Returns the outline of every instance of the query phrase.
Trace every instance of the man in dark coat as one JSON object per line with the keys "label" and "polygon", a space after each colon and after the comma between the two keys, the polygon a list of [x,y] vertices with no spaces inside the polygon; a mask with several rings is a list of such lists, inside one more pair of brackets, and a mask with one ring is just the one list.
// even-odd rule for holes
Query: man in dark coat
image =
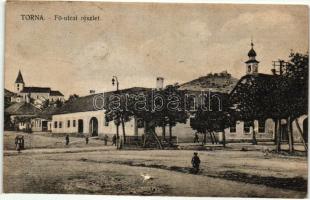
{"label": "man in dark coat", "polygon": [[108,140],[108,135],[105,135],[104,138],[104,143],[106,147]]}
{"label": "man in dark coat", "polygon": [[198,153],[196,152],[195,151],[191,161],[193,169],[193,171],[195,174],[199,172],[199,168],[200,162],[201,162],[199,156],[198,158]]}
{"label": "man in dark coat", "polygon": [[67,134],[65,138],[66,142],[66,145],[70,144],[69,143],[69,135]]}
{"label": "man in dark coat", "polygon": [[112,140],[112,145],[115,145],[116,147],[116,135],[113,135]]}

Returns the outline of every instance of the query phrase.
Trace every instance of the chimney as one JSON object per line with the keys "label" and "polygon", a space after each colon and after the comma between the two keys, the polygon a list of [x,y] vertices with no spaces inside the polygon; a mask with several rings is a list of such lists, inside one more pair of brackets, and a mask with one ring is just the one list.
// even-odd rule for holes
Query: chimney
{"label": "chimney", "polygon": [[158,90],[162,90],[164,86],[163,87],[164,78],[162,77],[157,77],[156,80],[156,89]]}

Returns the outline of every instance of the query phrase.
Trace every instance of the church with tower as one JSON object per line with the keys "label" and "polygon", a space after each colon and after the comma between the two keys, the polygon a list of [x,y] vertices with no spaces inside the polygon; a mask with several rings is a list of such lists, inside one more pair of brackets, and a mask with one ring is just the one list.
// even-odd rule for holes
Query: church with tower
{"label": "church with tower", "polygon": [[258,73],[258,67],[259,61],[256,60],[256,55],[257,55],[253,47],[254,47],[254,45],[252,41],[251,42],[251,48],[249,52],[248,53],[249,60],[245,62],[246,64],[246,74],[252,74],[254,75]]}
{"label": "church with tower", "polygon": [[64,100],[64,96],[61,92],[57,90],[53,90],[52,91],[50,87],[27,87],[24,81],[21,71],[19,71],[16,79],[14,85],[14,93],[16,94],[11,97],[11,102],[27,102],[31,100],[31,99],[35,102],[39,102],[37,103],[44,102],[45,100],[49,100],[51,102],[55,102],[58,100],[63,102]]}

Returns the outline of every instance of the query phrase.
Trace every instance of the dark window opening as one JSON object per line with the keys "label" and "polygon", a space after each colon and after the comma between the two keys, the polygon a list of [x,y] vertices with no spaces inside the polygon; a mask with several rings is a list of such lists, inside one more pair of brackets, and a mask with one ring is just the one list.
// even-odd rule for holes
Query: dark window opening
{"label": "dark window opening", "polygon": [[246,122],[244,122],[244,131],[245,133],[249,133],[250,132],[250,128],[252,124],[252,122],[248,121]]}
{"label": "dark window opening", "polygon": [[231,133],[235,133],[236,131],[236,122],[232,122],[230,125],[230,131]]}
{"label": "dark window opening", "polygon": [[265,121],[261,120],[259,120],[258,123],[258,132],[261,133],[265,133]]}

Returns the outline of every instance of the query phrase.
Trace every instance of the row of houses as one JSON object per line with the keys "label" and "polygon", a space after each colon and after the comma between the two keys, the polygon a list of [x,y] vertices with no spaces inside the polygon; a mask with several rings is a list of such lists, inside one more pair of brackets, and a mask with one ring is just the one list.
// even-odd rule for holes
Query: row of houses
{"label": "row of houses", "polygon": [[[74,100],[66,102],[62,107],[58,108],[52,106],[44,110],[39,109],[27,101],[14,104],[6,109],[5,113],[10,116],[10,120],[15,123],[15,127],[20,130],[30,128],[34,131],[48,131],[56,134],[67,133],[80,135],[97,136],[102,137],[106,134],[115,134],[117,127],[113,122],[107,122],[105,116],[104,99],[107,93],[91,94],[87,96],[79,97]],[[197,79],[181,85],[179,90],[184,90],[191,93],[196,93],[200,91],[210,90],[224,94],[231,95],[235,92],[238,87],[250,79],[259,86],[264,87],[264,80],[272,81],[273,75],[270,75],[258,73],[258,62],[256,59],[256,53],[253,48],[253,42],[251,48],[248,54],[249,60],[245,62],[246,66],[246,75],[239,80],[234,78],[226,71],[218,74],[209,74],[205,77],[201,77]],[[259,119],[252,122],[236,121],[227,128],[225,130],[227,141],[244,141],[251,140],[253,131],[255,131],[257,140],[266,141],[272,141],[275,136],[275,124],[272,118],[267,119]],[[173,133],[178,137],[180,141],[192,141],[194,132],[190,125],[190,119],[184,124],[180,123],[173,127]],[[125,123],[126,135],[138,136],[143,134],[144,130],[141,124],[142,119],[134,117],[131,120]],[[135,87],[118,91],[122,93],[135,93],[149,90],[152,88]],[[298,119],[304,130],[307,130],[307,114]],[[156,89],[159,90],[164,87],[163,78],[156,78]],[[287,130],[287,122],[282,119],[280,129]],[[215,133],[220,141],[223,139],[223,133]],[[157,127],[156,133],[162,133],[162,127]],[[287,134],[282,134],[282,139],[287,140]],[[298,134],[293,134],[296,136],[295,140],[299,140]],[[292,130],[297,130],[295,124]],[[18,78],[18,82],[23,78]],[[22,76],[19,73],[18,77]]]}

